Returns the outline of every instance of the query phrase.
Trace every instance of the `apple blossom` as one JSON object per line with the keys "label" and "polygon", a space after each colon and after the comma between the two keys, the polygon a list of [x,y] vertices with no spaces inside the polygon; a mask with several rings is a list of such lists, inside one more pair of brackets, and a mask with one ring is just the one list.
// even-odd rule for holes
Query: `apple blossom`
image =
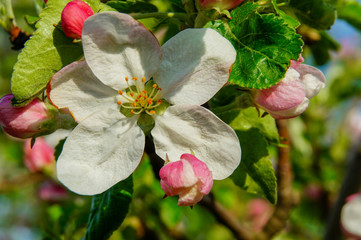
{"label": "apple blossom", "polygon": [[212,8],[227,9],[231,9],[235,7],[240,4],[244,0],[199,0],[200,3],[203,8],[208,9]]}
{"label": "apple blossom", "polygon": [[11,102],[13,95],[9,94],[4,96],[0,100],[0,124],[5,132],[12,136],[19,138],[28,138],[38,136],[47,133],[51,132],[54,130],[51,125],[46,125],[47,122],[51,121],[52,117],[45,104],[40,99],[36,98],[27,105],[22,107],[14,107]]}
{"label": "apple blossom", "polygon": [[171,162],[162,167],[159,173],[161,179],[160,183],[163,190],[167,196],[172,196],[179,195],[178,206],[193,206],[202,199],[203,195],[206,195],[210,192],[213,185],[212,172],[208,168],[206,164],[191,154],[182,154],[179,161]]}
{"label": "apple blossom", "polygon": [[67,66],[54,75],[48,86],[48,95],[53,104],[59,108],[68,108],[75,120],[79,123],[66,140],[61,154],[57,162],[57,172],[59,180],[71,190],[80,194],[89,195],[101,193],[130,175],[138,165],[144,150],[145,139],[143,131],[140,127],[145,120],[153,124],[151,131],[157,154],[164,159],[167,153],[171,159],[175,159],[191,148],[197,156],[204,161],[212,172],[214,179],[223,179],[229,176],[240,163],[241,151],[238,139],[233,129],[222,121],[211,112],[200,105],[208,101],[228,80],[230,68],[235,60],[236,53],[231,43],[213,29],[189,29],[182,31],[168,41],[160,48],[158,41],[151,32],[129,15],[116,12],[103,12],[90,17],[84,22],[82,39],[85,61],[78,61]]}
{"label": "apple blossom", "polygon": [[24,163],[27,168],[32,172],[37,172],[41,171],[46,167],[50,165],[54,162],[54,149],[50,146],[47,143],[42,137],[40,137],[36,139],[35,143],[31,148],[31,140],[27,139],[24,144],[23,150],[24,152]]}
{"label": "apple blossom", "polygon": [[361,194],[359,193],[356,195],[355,193],[352,197],[348,198],[346,203],[343,207],[341,213],[341,223],[342,229],[345,234],[346,235],[353,238],[354,239],[361,239],[361,230],[360,226],[361,222]]}
{"label": "apple blossom", "polygon": [[276,119],[284,119],[296,117],[302,113],[307,109],[310,99],[318,94],[318,93],[325,85],[325,77],[321,71],[311,66],[304,64],[300,64],[303,59],[299,61],[291,60],[291,65],[287,71],[285,77],[278,84],[273,86],[270,88],[256,91],[255,98],[256,104],[267,112]]}
{"label": "apple blossom", "polygon": [[62,12],[61,17],[61,22],[62,28],[66,36],[76,39],[80,39],[84,22],[88,17],[94,14],[93,10],[92,9],[89,5],[82,1],[78,0],[73,0],[66,5]]}

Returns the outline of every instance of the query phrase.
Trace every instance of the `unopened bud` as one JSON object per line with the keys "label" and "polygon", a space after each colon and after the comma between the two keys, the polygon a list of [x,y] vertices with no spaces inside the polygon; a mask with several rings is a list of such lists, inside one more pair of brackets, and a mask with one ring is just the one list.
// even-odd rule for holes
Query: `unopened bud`
{"label": "unopened bud", "polygon": [[50,114],[44,103],[38,98],[35,99],[27,105],[22,107],[14,107],[11,102],[14,95],[10,94],[6,95],[0,99],[0,124],[5,132],[12,136],[20,138],[28,138],[51,132],[52,130],[49,129],[50,125],[45,127],[41,126],[51,118]]}
{"label": "unopened bud", "polygon": [[206,164],[191,154],[182,154],[180,161],[171,162],[167,163],[164,167],[162,167],[159,173],[161,180],[161,187],[167,196],[172,196],[179,195],[178,204],[180,206],[193,206],[202,199],[202,197],[210,192],[213,185],[212,173],[208,168]]}
{"label": "unopened bud", "polygon": [[68,193],[66,189],[62,186],[61,185],[51,181],[50,181],[43,183],[40,187],[38,193],[41,200],[52,203],[57,203],[66,200],[67,196],[68,198]]}
{"label": "unopened bud", "polygon": [[291,67],[287,70],[285,78],[281,80],[278,84],[268,89],[258,90],[255,96],[255,100],[258,106],[263,109],[276,119],[284,119],[296,117],[302,113],[307,109],[310,99],[319,93],[319,92],[325,85],[325,78],[321,71],[309,65],[303,64],[299,61],[295,61],[291,60]]}
{"label": "unopened bud", "polygon": [[32,172],[39,172],[43,170],[54,162],[54,149],[50,146],[47,143],[42,137],[40,137],[36,139],[35,143],[31,148],[31,140],[29,139],[26,140],[23,148],[24,154],[24,163],[27,168]]}
{"label": "unopened bud", "polygon": [[85,20],[90,16],[94,14],[94,12],[90,6],[84,2],[79,0],[73,0],[66,5],[62,12],[61,17],[61,24],[64,32],[66,36],[76,39],[80,39],[81,37],[83,25]]}

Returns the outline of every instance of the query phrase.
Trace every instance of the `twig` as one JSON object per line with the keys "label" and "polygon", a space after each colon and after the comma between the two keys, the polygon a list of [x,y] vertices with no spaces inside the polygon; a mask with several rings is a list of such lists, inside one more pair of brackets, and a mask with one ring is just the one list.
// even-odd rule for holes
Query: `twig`
{"label": "twig", "polygon": [[292,182],[293,178],[290,157],[290,139],[288,130],[287,125],[287,120],[276,120],[277,125],[279,133],[281,139],[281,143],[286,145],[289,147],[278,147],[278,164],[277,168],[278,176],[278,201],[274,212],[267,224],[264,227],[262,232],[264,239],[269,239],[280,231],[284,228],[289,217],[290,212],[294,204],[293,196],[292,191]]}
{"label": "twig", "polygon": [[342,208],[345,203],[345,199],[350,195],[354,193],[358,192],[361,186],[361,176],[360,172],[361,168],[361,146],[359,143],[358,146],[354,146],[350,151],[349,156],[348,154],[349,163],[341,189],[336,203],[335,203],[329,218],[326,233],[324,239],[327,240],[335,240],[342,239],[342,234],[340,226],[340,216]]}

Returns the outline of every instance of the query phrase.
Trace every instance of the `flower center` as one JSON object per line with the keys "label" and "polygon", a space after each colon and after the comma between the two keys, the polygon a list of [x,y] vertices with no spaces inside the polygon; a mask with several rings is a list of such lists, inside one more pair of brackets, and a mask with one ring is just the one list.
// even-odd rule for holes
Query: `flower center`
{"label": "flower center", "polygon": [[118,101],[117,104],[121,106],[121,112],[122,110],[130,111],[130,115],[136,115],[140,114],[144,112],[150,115],[152,115],[156,113],[155,109],[162,104],[162,100],[158,98],[161,88],[151,80],[146,82],[144,76],[140,81],[135,77],[131,78],[135,83],[135,85],[130,85],[129,82],[130,81],[128,77],[126,77],[125,80],[127,82],[128,88],[123,91],[119,90],[118,92],[121,97],[123,101]]}

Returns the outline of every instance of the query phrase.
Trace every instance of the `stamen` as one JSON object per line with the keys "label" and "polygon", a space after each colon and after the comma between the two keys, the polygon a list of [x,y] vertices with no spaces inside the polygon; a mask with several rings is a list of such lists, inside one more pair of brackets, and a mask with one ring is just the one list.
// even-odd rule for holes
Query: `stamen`
{"label": "stamen", "polygon": [[157,87],[157,84],[153,84],[152,87],[155,88]]}
{"label": "stamen", "polygon": [[149,113],[152,115],[156,113],[154,110],[151,110]]}
{"label": "stamen", "polygon": [[144,76],[142,79],[143,84],[144,83],[146,79],[145,78]]}
{"label": "stamen", "polygon": [[150,97],[147,101],[148,104],[151,105],[153,101]]}
{"label": "stamen", "polygon": [[132,80],[136,81],[138,78],[137,77],[133,77]]}
{"label": "stamen", "polygon": [[118,92],[121,96],[123,93],[123,91],[119,90],[118,91]]}
{"label": "stamen", "polygon": [[117,104],[120,105],[123,103],[120,101],[118,101]]}
{"label": "stamen", "polygon": [[136,107],[136,102],[133,102],[132,106],[133,104],[133,107]]}
{"label": "stamen", "polygon": [[132,91],[130,94],[133,98],[134,94]]}
{"label": "stamen", "polygon": [[158,100],[157,103],[162,103],[162,100]]}
{"label": "stamen", "polygon": [[128,82],[129,78],[127,77],[125,77],[125,81]]}

